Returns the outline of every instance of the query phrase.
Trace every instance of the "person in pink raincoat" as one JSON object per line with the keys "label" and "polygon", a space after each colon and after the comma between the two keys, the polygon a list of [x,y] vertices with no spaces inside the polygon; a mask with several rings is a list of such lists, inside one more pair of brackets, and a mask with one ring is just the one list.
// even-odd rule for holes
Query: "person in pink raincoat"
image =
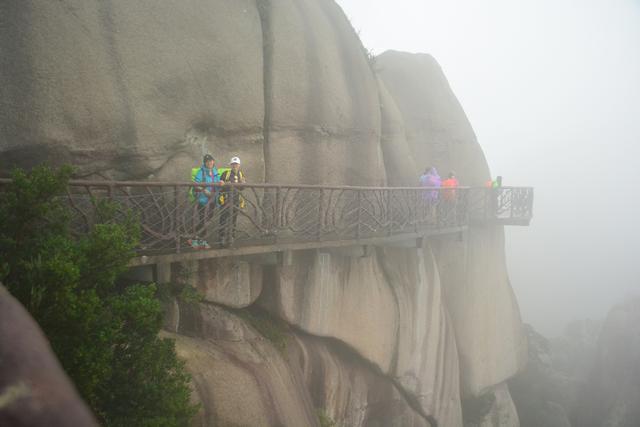
{"label": "person in pink raincoat", "polygon": [[[420,186],[423,187],[436,188],[440,188],[442,183],[441,178],[438,173],[435,167],[427,167],[420,179]],[[425,191],[423,195],[425,201],[430,202],[435,202],[438,200],[439,190],[433,190],[431,191]]]}

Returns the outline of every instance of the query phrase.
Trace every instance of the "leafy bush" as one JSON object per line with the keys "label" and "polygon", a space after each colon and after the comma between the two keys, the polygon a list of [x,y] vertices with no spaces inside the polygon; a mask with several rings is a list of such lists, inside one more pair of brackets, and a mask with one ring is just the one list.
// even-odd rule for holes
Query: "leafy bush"
{"label": "leafy bush", "polygon": [[46,334],[56,355],[81,394],[104,426],[186,426],[198,408],[190,403],[189,377],[182,362],[177,359],[173,341],[157,337],[162,321],[162,312],[155,285],[116,286],[116,278],[125,271],[137,245],[140,233],[138,223],[131,217],[115,222],[113,206],[102,203],[97,206],[99,220],[85,237],[73,239],[68,230],[70,212],[63,198],[71,172],[70,167],[54,171],[41,166],[29,173],[19,170],[13,172],[13,182],[0,190],[0,279],[14,296],[27,308]]}
{"label": "leafy bush", "polygon": [[284,321],[271,315],[267,311],[254,307],[232,310],[232,312],[238,316],[254,328],[258,333],[271,342],[278,351],[282,353],[286,350],[287,340],[287,326]]}
{"label": "leafy bush", "polygon": [[317,409],[316,414],[318,418],[319,423],[321,427],[335,427],[336,425],[335,421],[327,414],[325,410],[321,409]]}

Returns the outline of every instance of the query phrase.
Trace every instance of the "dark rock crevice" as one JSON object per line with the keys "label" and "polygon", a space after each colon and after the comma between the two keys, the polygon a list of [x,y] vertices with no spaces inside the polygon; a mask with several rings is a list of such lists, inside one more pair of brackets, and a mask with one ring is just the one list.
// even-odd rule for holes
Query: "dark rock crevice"
{"label": "dark rock crevice", "polygon": [[[393,387],[409,408],[433,427],[438,427],[438,422],[434,417],[426,413],[420,404],[418,396],[404,388],[397,379],[381,370],[379,366],[365,358],[347,343],[336,338],[313,335],[294,325],[280,318],[276,318],[282,329],[281,333],[286,336],[290,346],[295,336],[322,345],[326,348],[340,360],[346,361],[350,364],[361,368],[383,382]],[[186,303],[180,303],[181,321],[177,332],[182,335],[198,338],[205,331],[204,326],[198,318],[196,306]],[[211,306],[233,315],[247,327],[254,331],[260,338],[272,343],[275,350],[279,345],[271,337],[266,336],[239,313],[245,311],[271,316],[255,305],[239,310],[230,309],[224,305],[212,302],[200,302],[206,306]],[[269,393],[267,386],[267,380],[258,368],[247,366],[244,362],[240,364],[247,372],[251,372],[260,384],[260,388],[263,393]],[[220,331],[216,334],[215,341],[233,341],[237,339]],[[372,408],[369,416],[380,417],[390,415],[379,408]],[[280,352],[291,369],[295,370],[295,363],[287,355],[285,350]],[[322,390],[307,390],[312,395],[317,397],[322,394]],[[247,344],[255,346],[255,340],[249,340]]]}
{"label": "dark rock crevice", "polygon": [[331,337],[323,337],[310,334],[294,325],[288,324],[288,326],[296,335],[305,337],[322,343],[333,352],[343,359],[350,360],[356,364],[366,369],[378,377],[392,384],[397,391],[404,399],[411,409],[428,422],[433,427],[438,427],[437,421],[433,416],[426,414],[419,402],[418,397],[405,389],[396,378],[383,372],[379,366],[365,358],[356,350],[347,343],[338,339]]}
{"label": "dark rock crevice", "polygon": [[[436,419],[432,415],[426,414],[420,403],[419,398],[412,392],[404,388],[399,379],[390,375],[381,374],[392,382],[398,391],[405,399],[410,406],[415,411],[428,421],[432,426],[437,427],[438,424]],[[390,366],[390,371],[397,373],[400,345],[400,333],[399,329],[401,324],[400,319],[398,319],[398,329],[396,332],[396,344],[392,359]],[[394,283],[393,279],[385,266],[387,264],[382,260],[383,255],[380,250],[376,250],[376,255],[387,283]],[[398,290],[396,286],[390,286],[397,307],[400,307],[400,296],[397,294]],[[432,303],[428,301],[427,306],[431,307]],[[428,296],[432,297],[432,292],[430,292]]]}
{"label": "dark rock crevice", "polygon": [[271,28],[271,0],[256,0],[256,5],[260,19],[263,42],[263,90],[264,118],[262,131],[263,133],[263,150],[264,172],[264,181],[269,183],[271,167],[270,161],[271,159],[270,150],[270,136],[272,120],[271,117],[272,106],[273,58],[273,46],[274,40]]}
{"label": "dark rock crevice", "polygon": [[103,36],[109,61],[110,75],[114,76],[115,89],[118,91],[118,98],[121,102],[122,111],[121,118],[123,123],[116,135],[115,145],[124,150],[123,157],[134,152],[139,140],[137,133],[136,120],[136,114],[127,84],[123,65],[116,38],[117,30],[115,26],[113,14],[113,5],[111,0],[99,1],[98,12],[102,26]]}

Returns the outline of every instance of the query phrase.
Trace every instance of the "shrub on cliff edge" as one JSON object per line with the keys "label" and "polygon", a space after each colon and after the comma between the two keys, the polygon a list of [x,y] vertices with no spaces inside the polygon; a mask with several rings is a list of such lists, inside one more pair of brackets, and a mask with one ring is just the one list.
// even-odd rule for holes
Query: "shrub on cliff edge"
{"label": "shrub on cliff edge", "polygon": [[104,426],[186,426],[198,408],[190,404],[189,377],[182,362],[177,359],[173,341],[157,337],[162,321],[162,311],[153,285],[116,286],[116,278],[126,270],[139,237],[139,226],[133,218],[115,222],[113,209],[106,205],[99,206],[99,220],[85,237],[72,239],[68,228],[70,212],[60,196],[64,194],[71,172],[69,167],[55,171],[41,166],[28,173],[18,170],[13,173],[13,182],[0,190],[0,279],[8,289],[28,310],[43,329],[63,367]]}

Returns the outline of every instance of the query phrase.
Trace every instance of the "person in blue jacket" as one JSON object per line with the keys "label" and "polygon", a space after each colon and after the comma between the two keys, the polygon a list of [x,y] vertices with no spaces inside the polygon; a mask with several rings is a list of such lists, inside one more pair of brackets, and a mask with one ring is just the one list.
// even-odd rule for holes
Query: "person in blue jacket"
{"label": "person in blue jacket", "polygon": [[[199,221],[196,227],[196,231],[197,235],[206,234],[206,223],[212,216],[216,203],[218,190],[214,187],[221,185],[219,172],[215,165],[215,160],[211,154],[206,154],[203,158],[203,165],[198,171],[194,178],[194,182],[199,183],[212,184],[205,186],[198,186],[194,187],[197,200],[198,217]],[[206,249],[210,248],[209,244],[205,241],[197,237],[189,242],[191,246],[197,249]]]}

